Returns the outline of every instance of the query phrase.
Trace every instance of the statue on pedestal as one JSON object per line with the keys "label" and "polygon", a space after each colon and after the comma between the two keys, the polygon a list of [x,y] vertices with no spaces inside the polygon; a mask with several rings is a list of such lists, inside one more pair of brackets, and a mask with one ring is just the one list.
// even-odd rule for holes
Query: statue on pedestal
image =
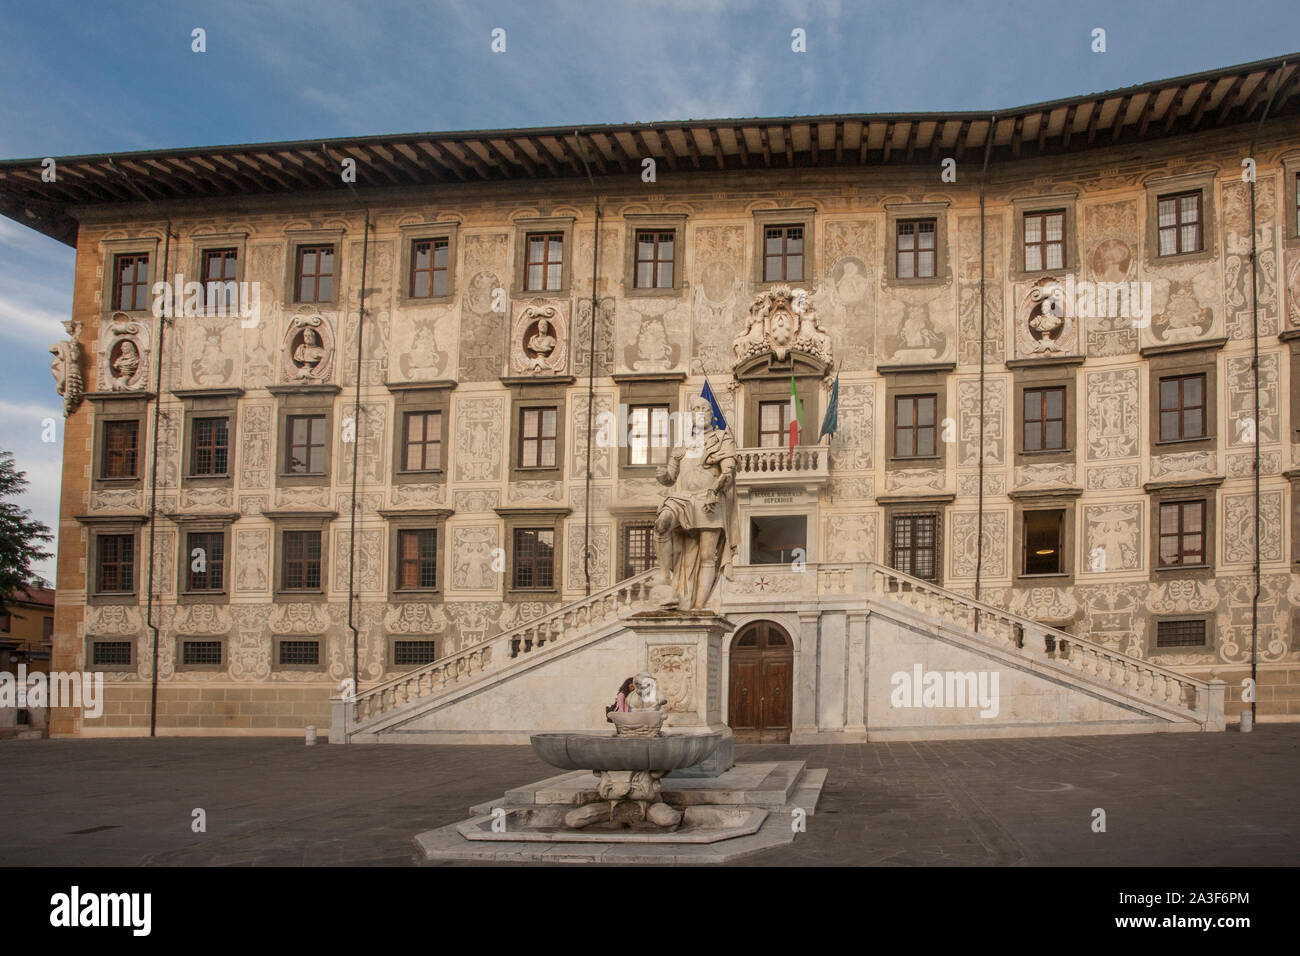
{"label": "statue on pedestal", "polygon": [[653,529],[660,573],[649,600],[662,607],[696,610],[704,607],[712,594],[719,572],[728,575],[739,546],[739,523],[734,487],[737,451],[730,433],[712,427],[712,405],[701,396],[691,401],[690,412],[694,433],[671,450],[667,467],[658,469],[656,481],[671,488],[659,509]]}

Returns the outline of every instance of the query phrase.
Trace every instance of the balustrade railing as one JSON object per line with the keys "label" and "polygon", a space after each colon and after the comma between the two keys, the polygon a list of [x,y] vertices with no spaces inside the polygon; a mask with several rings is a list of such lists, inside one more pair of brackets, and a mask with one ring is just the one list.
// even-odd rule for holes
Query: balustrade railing
{"label": "balustrade railing", "polygon": [[744,448],[737,451],[736,481],[743,482],[787,478],[803,480],[829,479],[829,447],[821,445],[797,446],[792,450],[788,448]]}
{"label": "balustrade railing", "polygon": [[629,611],[648,597],[651,579],[656,572],[651,569],[589,596],[556,609],[485,640],[466,646],[449,655],[358,692],[350,704],[355,722],[367,721],[413,701],[433,696],[450,687],[504,667],[509,661],[563,640],[566,635],[605,623]]}
{"label": "balustrade railing", "polygon": [[991,641],[1035,659],[1056,662],[1090,678],[1110,684],[1168,707],[1199,713],[1206,710],[1208,683],[1023,617],[884,566],[868,562],[869,592],[880,595],[949,625],[978,633]]}

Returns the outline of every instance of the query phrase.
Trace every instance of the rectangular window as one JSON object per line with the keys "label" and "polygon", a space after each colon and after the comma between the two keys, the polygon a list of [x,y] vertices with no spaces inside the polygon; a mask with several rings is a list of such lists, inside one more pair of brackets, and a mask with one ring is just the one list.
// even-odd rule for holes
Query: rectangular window
{"label": "rectangular window", "polygon": [[759,448],[781,448],[789,446],[790,401],[785,401],[759,402]]}
{"label": "rectangular window", "polygon": [[1156,647],[1185,647],[1204,646],[1206,642],[1206,622],[1202,620],[1186,620],[1184,621],[1158,621],[1156,626],[1157,630]]}
{"label": "rectangular window", "polygon": [[320,645],[318,640],[284,640],[278,644],[278,664],[291,666],[298,665],[314,666],[319,664]]}
{"label": "rectangular window", "polygon": [[1159,382],[1160,441],[1177,441],[1203,438],[1207,436],[1206,393],[1206,374],[1200,374],[1162,378]]}
{"label": "rectangular window", "polygon": [[103,428],[103,453],[101,467],[101,476],[106,479],[132,479],[137,478],[139,421],[113,421],[105,422]]}
{"label": "rectangular window", "polygon": [[561,289],[564,248],[564,233],[529,233],[526,237],[526,272],[525,291],[551,291]]}
{"label": "rectangular window", "polygon": [[448,290],[449,240],[442,239],[413,240],[411,258],[410,295],[413,299],[445,296]]}
{"label": "rectangular window", "polygon": [[404,530],[398,532],[398,589],[437,589],[437,549],[438,534],[436,529]]}
{"label": "rectangular window", "polygon": [[936,418],[937,396],[931,395],[916,396],[895,396],[895,429],[894,458],[934,457],[936,453]]}
{"label": "rectangular window", "polygon": [[665,289],[673,288],[674,268],[675,233],[671,231],[641,230],[636,232],[636,241],[634,283],[634,288]]}
{"label": "rectangular window", "polygon": [[283,563],[282,586],[283,590],[319,590],[321,586],[321,533],[317,531],[285,531],[283,535]]}
{"label": "rectangular window", "polygon": [[776,225],[764,227],[764,282],[789,282],[802,281],[804,277],[804,227],[800,225]]}
{"label": "rectangular window", "polygon": [[1194,501],[1162,502],[1159,507],[1159,567],[1200,566],[1206,565],[1205,537],[1206,503],[1203,499]]}
{"label": "rectangular window", "polygon": [[433,662],[437,659],[436,648],[436,640],[400,640],[393,643],[393,666],[417,666]]}
{"label": "rectangular window", "polygon": [[932,278],[936,276],[936,249],[937,219],[920,219],[916,220],[902,220],[897,223],[897,279]]}
{"label": "rectangular window", "polygon": [[98,539],[98,573],[97,590],[101,593],[130,593],[134,591],[135,536],[131,534],[99,534]]}
{"label": "rectangular window", "polygon": [[222,641],[196,641],[187,640],[182,642],[182,664],[187,666],[218,665],[222,664]]}
{"label": "rectangular window", "polygon": [[220,532],[204,532],[187,534],[187,547],[185,559],[188,563],[188,591],[222,591],[224,584],[224,534]]}
{"label": "rectangular window", "polygon": [[937,515],[932,513],[894,515],[891,524],[892,566],[899,571],[920,579],[933,581],[937,579],[936,551],[937,547]]}
{"label": "rectangular window", "polygon": [[205,301],[207,309],[221,313],[232,313],[238,310],[239,303],[238,288],[236,284],[238,263],[238,250],[234,248],[203,250],[201,267],[203,287],[205,291]]}
{"label": "rectangular window", "polygon": [[442,415],[441,411],[406,413],[404,417],[404,444],[403,465],[405,471],[441,471],[441,437]]}
{"label": "rectangular window", "polygon": [[52,617],[46,617],[42,619],[42,638],[49,641],[53,635],[54,625],[54,621]]}
{"label": "rectangular window", "polygon": [[0,614],[0,633],[9,633],[11,628],[11,616],[8,614]]}
{"label": "rectangular window", "polygon": [[334,298],[335,252],[333,244],[300,246],[297,251],[296,286],[296,301],[304,303],[332,302]]}
{"label": "rectangular window", "polygon": [[666,463],[670,443],[669,428],[669,405],[631,405],[628,414],[628,464],[633,465],[661,465]]}
{"label": "rectangular window", "polygon": [[149,275],[149,254],[122,254],[114,256],[114,268],[112,308],[124,311],[143,311],[149,308]]}
{"label": "rectangular window", "polygon": [[130,666],[132,646],[129,641],[97,641],[92,644],[91,660],[92,666]]}
{"label": "rectangular window", "polygon": [[554,587],[554,530],[549,528],[520,528],[514,530],[513,543],[514,589],[548,590]]}
{"label": "rectangular window", "polygon": [[225,417],[197,418],[192,421],[191,470],[192,476],[224,476],[228,474],[229,454],[229,419]]}
{"label": "rectangular window", "polygon": [[624,564],[621,578],[626,579],[646,571],[655,566],[657,562],[653,536],[653,523],[625,525],[623,529],[623,546]]}
{"label": "rectangular window", "polygon": [[1196,191],[1158,197],[1158,255],[1163,256],[1202,251],[1202,191]]}
{"label": "rectangular window", "polygon": [[1064,573],[1064,510],[1059,510],[1025,512],[1023,516],[1023,575],[1057,574]]}
{"label": "rectangular window", "polygon": [[750,564],[789,564],[802,555],[806,557],[807,549],[806,515],[774,516],[750,517]]}
{"label": "rectangular window", "polygon": [[306,416],[288,416],[286,429],[287,437],[285,468],[286,474],[325,474],[326,416],[320,415]]}
{"label": "rectangular window", "polygon": [[1024,389],[1023,418],[1024,452],[1055,450],[1063,450],[1065,446],[1065,387],[1052,387],[1037,389]]}
{"label": "rectangular window", "polygon": [[519,455],[519,468],[552,468],[556,466],[557,409],[550,407],[545,408],[520,408]]}
{"label": "rectangular window", "polygon": [[1065,211],[1026,213],[1024,217],[1024,271],[1058,270],[1064,268],[1065,258]]}

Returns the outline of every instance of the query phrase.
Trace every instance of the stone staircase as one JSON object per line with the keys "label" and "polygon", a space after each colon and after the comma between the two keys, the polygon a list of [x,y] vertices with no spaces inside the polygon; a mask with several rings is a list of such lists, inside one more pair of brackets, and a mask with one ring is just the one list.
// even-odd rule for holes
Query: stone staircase
{"label": "stone staircase", "polygon": [[655,571],[650,570],[630,578],[439,659],[360,691],[352,698],[335,699],[330,742],[361,742],[389,730],[442,699],[468,694],[534,666],[557,650],[573,650],[622,628],[620,618],[644,606]]}
{"label": "stone staircase", "polygon": [[842,591],[865,570],[870,603],[925,619],[936,631],[962,640],[968,646],[983,645],[999,656],[1012,655],[1029,670],[1098,689],[1114,700],[1170,722],[1198,725],[1200,729],[1223,730],[1224,683],[1206,682],[1026,618],[870,561],[864,566],[818,567],[829,589]]}
{"label": "stone staircase", "polygon": [[[1132,730],[1223,730],[1224,684],[1199,680],[1040,623],[873,562],[807,564],[802,571],[754,566],[738,569],[751,580],[797,575],[772,593],[737,596],[734,584],[724,593],[722,612],[837,608],[876,615],[974,655],[986,665],[997,665],[1073,690],[1133,716]],[[629,635],[622,619],[646,606],[654,570],[638,575],[433,662],[360,691],[353,699],[335,699],[331,742],[433,742],[434,715],[453,705],[472,708],[476,697],[588,649],[598,650]],[[604,680],[626,666],[591,666]],[[474,742],[492,742],[494,731],[484,731]],[[465,736],[473,716],[463,719],[457,729]],[[567,730],[573,727],[537,725],[536,730]]]}

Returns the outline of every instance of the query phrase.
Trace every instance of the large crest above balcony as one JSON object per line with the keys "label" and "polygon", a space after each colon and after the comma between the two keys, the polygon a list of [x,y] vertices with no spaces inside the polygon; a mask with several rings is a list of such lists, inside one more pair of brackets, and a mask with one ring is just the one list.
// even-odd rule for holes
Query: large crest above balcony
{"label": "large crest above balcony", "polygon": [[734,361],[732,371],[737,379],[768,373],[829,375],[834,365],[830,336],[821,328],[808,291],[783,285],[773,287],[758,294],[751,303],[745,329],[733,342]]}

